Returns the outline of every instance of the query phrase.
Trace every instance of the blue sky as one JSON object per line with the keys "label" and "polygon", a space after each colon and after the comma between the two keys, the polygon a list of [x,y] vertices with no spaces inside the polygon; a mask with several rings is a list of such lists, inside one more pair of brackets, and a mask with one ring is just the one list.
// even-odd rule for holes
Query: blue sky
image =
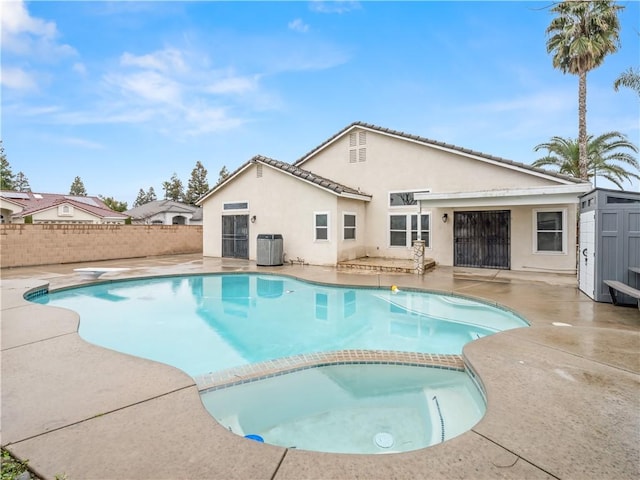
{"label": "blue sky", "polygon": [[[153,186],[159,197],[163,196],[162,183],[176,173],[186,185],[197,160],[208,169],[209,184],[213,185],[223,164],[232,171],[257,153],[291,163],[349,124],[359,120],[526,163],[541,157],[532,148],[555,135],[577,137],[577,77],[554,70],[545,48],[545,30],[552,17],[547,2],[370,2],[204,2],[68,2],[2,2],[2,139],[13,173],[24,172],[35,192],[67,193],[75,176],[80,176],[89,194],[109,196],[132,204],[139,190]],[[634,1],[621,1],[621,49],[588,77],[588,130],[595,135],[616,129],[640,146],[640,99],[631,89],[612,90],[616,76],[639,63],[640,4]],[[638,190],[637,182],[624,187]]]}

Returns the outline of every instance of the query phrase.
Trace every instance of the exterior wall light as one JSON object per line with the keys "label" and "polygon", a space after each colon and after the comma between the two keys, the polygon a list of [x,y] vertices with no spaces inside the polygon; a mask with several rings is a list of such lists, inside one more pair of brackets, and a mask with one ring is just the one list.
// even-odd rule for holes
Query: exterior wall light
{"label": "exterior wall light", "polygon": [[442,219],[443,223],[447,223],[448,219],[448,215],[449,214],[445,213],[442,215]]}
{"label": "exterior wall light", "polygon": [[250,220],[252,222],[250,223],[255,223],[256,221],[256,215],[253,215]]}

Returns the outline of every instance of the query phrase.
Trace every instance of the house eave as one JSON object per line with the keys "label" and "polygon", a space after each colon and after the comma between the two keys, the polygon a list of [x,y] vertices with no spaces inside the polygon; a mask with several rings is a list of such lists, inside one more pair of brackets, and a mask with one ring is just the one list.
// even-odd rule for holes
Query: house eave
{"label": "house eave", "polygon": [[475,207],[490,207],[528,205],[575,204],[579,203],[579,197],[593,187],[588,183],[581,184],[528,188],[519,188],[466,192],[432,193],[418,193],[414,194],[415,199],[419,202],[422,207],[462,208]]}

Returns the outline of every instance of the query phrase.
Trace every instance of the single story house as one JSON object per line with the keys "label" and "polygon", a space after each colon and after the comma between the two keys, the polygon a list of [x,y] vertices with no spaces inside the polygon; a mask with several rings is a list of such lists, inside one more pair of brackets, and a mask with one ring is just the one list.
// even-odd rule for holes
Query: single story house
{"label": "single story house", "polygon": [[282,234],[285,259],[301,259],[310,264],[331,265],[365,256],[404,259],[412,258],[414,240],[425,240],[426,255],[442,265],[567,273],[576,274],[576,225],[578,197],[592,188],[590,183],[527,165],[414,135],[355,121],[292,164],[260,156],[253,157],[198,200],[203,208],[204,256],[256,259],[258,234]]}
{"label": "single story house", "polygon": [[21,224],[25,223],[42,224],[124,224],[128,216],[122,213],[111,210],[99,197],[91,196],[79,196],[58,194],[6,191],[0,191],[0,223],[8,223]]}
{"label": "single story house", "polygon": [[191,205],[166,199],[160,200],[152,201],[126,211],[124,213],[132,218],[132,224],[161,225],[202,225],[202,208]]}

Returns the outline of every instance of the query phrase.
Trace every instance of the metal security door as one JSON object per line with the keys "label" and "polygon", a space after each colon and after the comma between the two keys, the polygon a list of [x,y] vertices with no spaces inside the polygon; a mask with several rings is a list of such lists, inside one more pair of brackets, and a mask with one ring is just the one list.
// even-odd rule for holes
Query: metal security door
{"label": "metal security door", "polygon": [[454,212],[454,266],[487,268],[510,269],[510,211],[478,211],[476,212]]}
{"label": "metal security door", "polygon": [[248,259],[249,215],[222,215],[222,256],[225,257]]}

